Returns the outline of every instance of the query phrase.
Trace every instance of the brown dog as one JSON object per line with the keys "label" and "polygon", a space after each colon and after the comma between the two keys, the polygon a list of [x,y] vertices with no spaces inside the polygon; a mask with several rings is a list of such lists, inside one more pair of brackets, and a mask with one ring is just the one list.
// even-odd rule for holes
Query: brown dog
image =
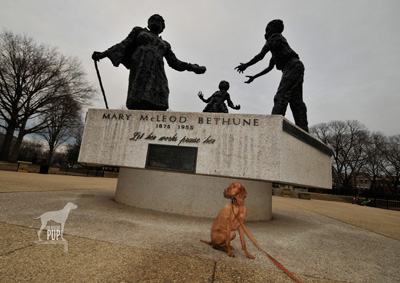
{"label": "brown dog", "polygon": [[254,257],[247,251],[244,234],[244,230],[240,223],[243,224],[247,215],[247,210],[244,202],[247,192],[241,183],[232,183],[229,187],[224,190],[224,196],[233,200],[222,209],[215,220],[211,229],[211,240],[210,242],[202,240],[200,241],[210,245],[215,249],[227,252],[229,256],[234,257],[234,255],[231,250],[234,248],[229,244],[236,236],[235,232],[238,228],[241,241],[242,247],[248,258],[254,259]]}

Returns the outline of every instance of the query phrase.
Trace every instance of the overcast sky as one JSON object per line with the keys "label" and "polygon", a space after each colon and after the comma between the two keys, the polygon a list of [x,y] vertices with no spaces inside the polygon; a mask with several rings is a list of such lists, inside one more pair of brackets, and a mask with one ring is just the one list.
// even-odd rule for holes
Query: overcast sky
{"label": "overcast sky", "polygon": [[[157,13],[164,17],[167,27],[161,35],[170,45],[179,60],[206,66],[208,71],[201,76],[190,72],[178,72],[165,65],[170,91],[170,111],[201,112],[206,105],[197,97],[198,91],[202,91],[206,98],[216,91],[221,80],[227,80],[231,86],[229,92],[234,103],[242,105],[239,111],[230,109],[230,113],[255,114],[270,114],[273,106],[273,99],[279,84],[281,72],[275,69],[268,74],[257,79],[251,84],[245,84],[245,75],[254,75],[268,66],[270,55],[246,70],[244,74],[237,73],[234,69],[239,63],[248,61],[261,50],[265,42],[264,35],[265,26],[271,19],[283,19],[285,26],[284,35],[293,49],[298,53],[305,66],[305,77],[303,94],[308,110],[309,126],[334,120],[358,120],[372,131],[380,131],[387,135],[400,134],[400,0],[278,0],[274,1],[260,0],[125,0],[102,1],[93,0],[0,0],[0,29],[33,37],[37,43],[43,43],[57,47],[62,54],[77,57],[82,63],[92,84],[98,88],[98,100],[94,103],[93,108],[105,108],[91,55],[95,51],[103,51],[124,39],[135,26],[146,27],[149,16]],[[110,108],[122,108],[125,104],[128,81],[128,70],[122,66],[115,68],[107,58],[98,63]],[[286,117],[292,121],[293,117],[288,106]]]}

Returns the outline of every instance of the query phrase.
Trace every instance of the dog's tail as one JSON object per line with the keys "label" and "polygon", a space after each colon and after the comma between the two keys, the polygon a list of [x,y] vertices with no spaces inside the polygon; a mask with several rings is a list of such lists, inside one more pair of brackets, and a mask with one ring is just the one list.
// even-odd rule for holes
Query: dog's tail
{"label": "dog's tail", "polygon": [[199,241],[207,244],[210,245],[213,243],[210,241],[201,240]]}

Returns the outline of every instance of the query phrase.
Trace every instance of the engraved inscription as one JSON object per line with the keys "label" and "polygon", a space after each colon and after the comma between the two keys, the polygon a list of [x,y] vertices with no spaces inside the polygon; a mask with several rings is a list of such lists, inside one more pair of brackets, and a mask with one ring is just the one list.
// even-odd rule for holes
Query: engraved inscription
{"label": "engraved inscription", "polygon": [[179,146],[165,145],[153,144],[149,144],[148,147],[146,163],[145,168],[165,170],[192,173],[196,173],[197,150],[198,151],[197,147]]}

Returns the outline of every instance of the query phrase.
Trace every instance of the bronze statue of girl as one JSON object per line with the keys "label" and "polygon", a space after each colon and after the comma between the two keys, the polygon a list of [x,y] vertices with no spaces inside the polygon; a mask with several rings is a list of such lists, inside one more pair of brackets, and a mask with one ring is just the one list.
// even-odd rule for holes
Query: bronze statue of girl
{"label": "bronze statue of girl", "polygon": [[226,113],[228,113],[228,109],[225,103],[223,102],[227,101],[229,107],[233,109],[238,110],[240,109],[240,105],[234,105],[230,98],[230,94],[226,91],[228,90],[230,86],[228,82],[226,81],[221,81],[219,85],[219,91],[216,91],[212,96],[205,100],[201,90],[198,94],[199,98],[204,102],[208,104],[206,106],[203,111],[204,112]]}

